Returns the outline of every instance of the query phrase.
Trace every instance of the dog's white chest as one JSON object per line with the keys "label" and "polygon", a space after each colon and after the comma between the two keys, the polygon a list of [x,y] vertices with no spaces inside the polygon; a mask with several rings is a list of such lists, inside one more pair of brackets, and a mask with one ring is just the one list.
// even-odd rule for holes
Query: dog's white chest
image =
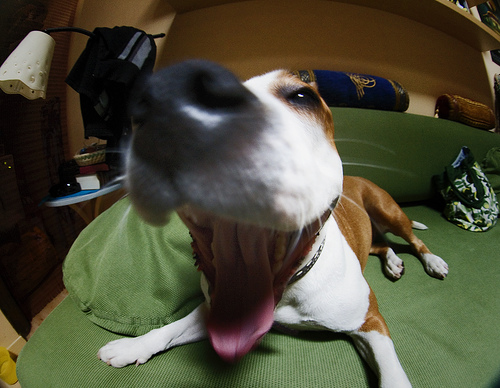
{"label": "dog's white chest", "polygon": [[318,329],[327,329],[337,331],[348,331],[357,329],[364,323],[369,304],[369,287],[363,276],[359,262],[356,256],[340,231],[334,219],[330,218],[325,225],[311,252],[312,257],[324,238],[326,238],[321,256],[306,276],[286,289],[281,300],[275,310],[275,321],[290,328],[311,330]]}

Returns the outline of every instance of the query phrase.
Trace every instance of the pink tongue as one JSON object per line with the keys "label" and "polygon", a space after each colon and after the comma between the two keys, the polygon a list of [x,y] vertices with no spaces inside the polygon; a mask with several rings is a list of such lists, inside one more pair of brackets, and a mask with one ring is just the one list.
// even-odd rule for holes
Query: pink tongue
{"label": "pink tongue", "polygon": [[269,331],[272,325],[275,305],[273,287],[274,276],[271,269],[270,258],[272,254],[273,244],[269,244],[272,234],[258,227],[225,222],[217,225],[214,231],[213,250],[216,273],[214,291],[211,296],[211,308],[207,323],[207,328],[212,345],[221,358],[228,362],[236,362],[256,346],[263,335]]}

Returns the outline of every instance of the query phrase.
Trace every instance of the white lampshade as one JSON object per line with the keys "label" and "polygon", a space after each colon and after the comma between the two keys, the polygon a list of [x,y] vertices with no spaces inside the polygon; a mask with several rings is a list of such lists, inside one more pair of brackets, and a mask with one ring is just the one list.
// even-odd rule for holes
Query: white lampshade
{"label": "white lampshade", "polygon": [[45,98],[52,58],[56,41],[49,34],[39,31],[32,31],[27,35],[10,55],[0,68],[0,87],[5,93],[14,94],[20,94],[29,99]]}

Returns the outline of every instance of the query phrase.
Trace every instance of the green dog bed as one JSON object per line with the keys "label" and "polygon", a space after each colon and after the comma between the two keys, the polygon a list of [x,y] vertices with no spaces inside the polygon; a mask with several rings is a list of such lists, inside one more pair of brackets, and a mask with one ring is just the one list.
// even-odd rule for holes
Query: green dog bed
{"label": "green dog bed", "polygon": [[[227,365],[220,360],[207,341],[182,346],[157,355],[143,365],[114,369],[97,359],[97,351],[105,344],[124,335],[138,335],[183,317],[203,300],[198,284],[199,278],[192,256],[188,231],[174,214],[167,226],[156,228],[144,224],[125,198],[92,222],[77,239],[64,265],[65,280],[70,296],[48,317],[23,349],[18,359],[17,370],[22,388],[127,387],[287,387],[372,387],[377,385],[377,379],[358,354],[347,335],[323,332],[305,333],[293,336],[272,331],[265,336],[260,346],[235,365]],[[433,252],[446,260],[450,267],[449,277],[442,281],[430,278],[415,257],[405,252],[406,245],[398,245],[407,270],[401,280],[393,283],[383,275],[380,261],[373,256],[364,273],[377,296],[381,311],[387,322],[401,363],[414,387],[490,387],[500,372],[500,345],[499,252],[500,226],[485,233],[467,232],[446,221],[439,212],[423,205],[403,207],[410,218],[427,224],[429,231],[415,231]],[[432,195],[431,176],[442,172],[445,165],[453,161],[462,146],[467,144],[480,162],[490,148],[500,146],[500,136],[446,120],[401,113],[349,108],[333,108],[337,146],[347,174],[364,176],[384,188],[399,202],[428,200]]]}
{"label": "green dog bed", "polygon": [[[203,300],[198,286],[199,276],[192,257],[188,231],[175,214],[162,229],[149,226],[139,219],[126,197],[101,215],[84,230],[73,246],[64,264],[65,282],[70,294],[43,323],[21,352],[16,368],[22,388],[47,387],[281,387],[356,387],[377,386],[377,379],[358,354],[347,335],[324,332],[304,333],[292,336],[273,331],[267,334],[259,347],[236,365],[228,365],[220,360],[207,341],[181,346],[155,356],[145,364],[115,369],[97,359],[97,351],[104,344],[125,335],[137,335],[178,319],[193,309]],[[371,258],[365,274],[379,301],[381,311],[388,323],[400,360],[414,387],[486,387],[492,385],[500,368],[500,306],[498,291],[499,267],[497,263],[500,227],[480,235],[464,231],[444,220],[439,213],[425,206],[404,207],[409,217],[429,225],[429,231],[416,231],[433,252],[444,258],[450,266],[450,275],[442,282],[427,276],[417,259],[404,251],[406,246],[393,237],[407,270],[401,280],[393,282],[383,276],[379,259]]]}

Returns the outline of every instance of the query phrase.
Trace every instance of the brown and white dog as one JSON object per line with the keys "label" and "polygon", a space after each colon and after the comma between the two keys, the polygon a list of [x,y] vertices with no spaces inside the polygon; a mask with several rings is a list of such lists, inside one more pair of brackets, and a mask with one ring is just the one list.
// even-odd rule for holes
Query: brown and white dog
{"label": "brown and white dog", "polygon": [[111,342],[99,350],[99,357],[109,365],[120,367],[133,363],[142,364],[155,354],[175,346],[209,338],[215,350],[225,360],[233,363],[254,348],[275,322],[284,327],[301,330],[327,330],[345,332],[351,336],[359,352],[379,376],[381,387],[404,387],[411,386],[399,362],[385,322],[378,309],[375,296],[362,274],[370,253],[382,256],[387,273],[397,280],[403,273],[403,263],[386,244],[373,245],[374,237],[389,231],[406,240],[431,276],[441,279],[447,276],[448,265],[434,254],[413,234],[412,223],[388,194],[372,183],[362,178],[343,177],[342,164],[334,143],[334,127],[331,112],[319,95],[315,86],[305,83],[288,71],[279,70],[241,82],[231,73],[218,65],[203,61],[188,61],[157,72],[144,84],[133,105],[133,114],[138,124],[127,157],[126,179],[133,205],[148,222],[163,224],[170,212],[176,210],[190,230],[199,267],[202,271],[202,288],[207,300],[185,318],[136,338],[126,338]]}

